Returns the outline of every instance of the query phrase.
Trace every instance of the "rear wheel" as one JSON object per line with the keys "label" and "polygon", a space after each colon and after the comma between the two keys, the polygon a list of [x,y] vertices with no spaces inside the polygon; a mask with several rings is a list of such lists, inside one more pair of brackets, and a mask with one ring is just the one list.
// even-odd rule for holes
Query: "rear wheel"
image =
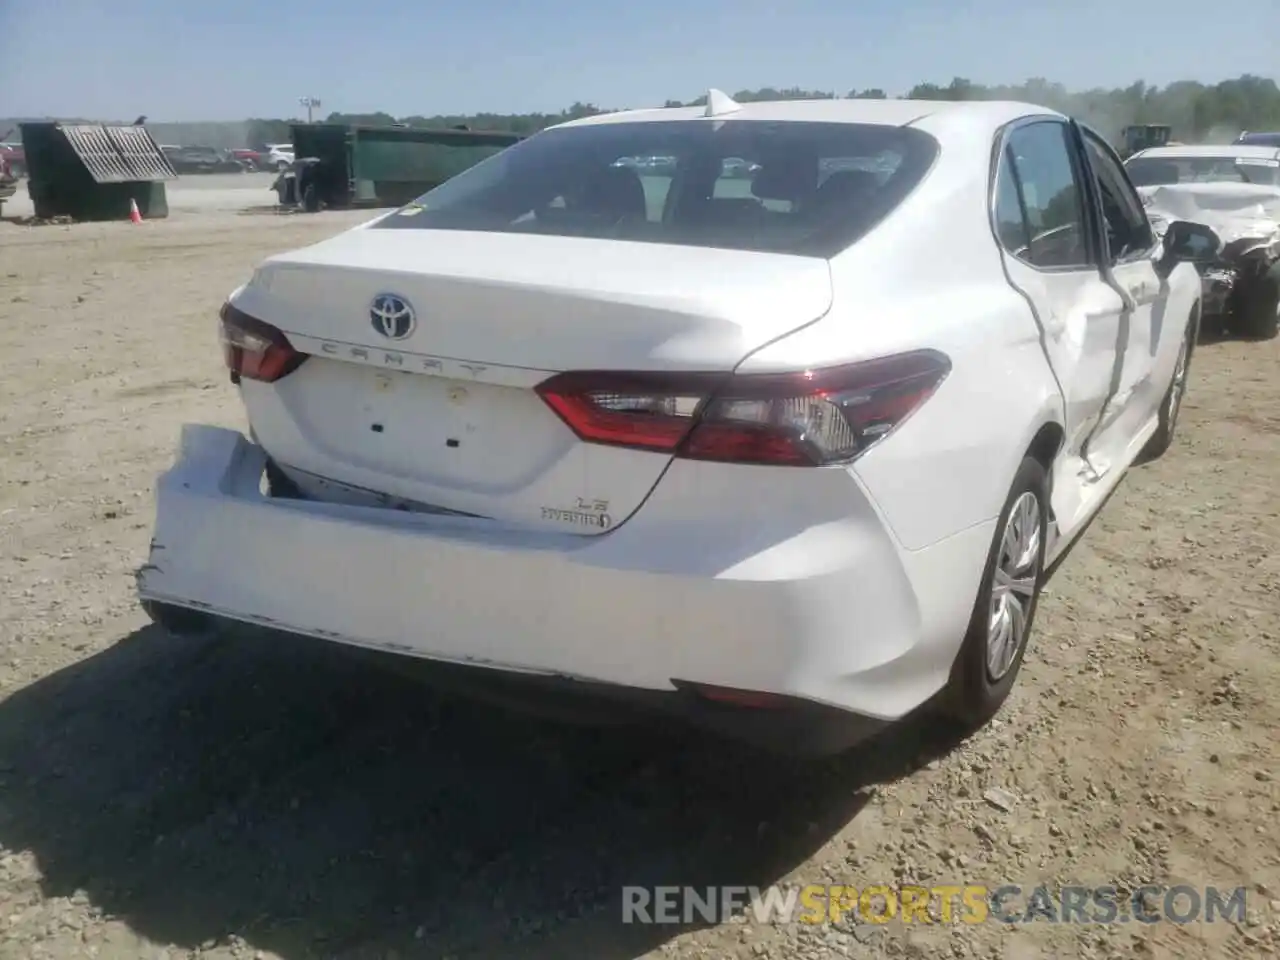
{"label": "rear wheel", "polygon": [[972,729],[982,726],[998,711],[1014,685],[1026,649],[1043,580],[1049,497],[1048,475],[1043,464],[1029,456],[1022,461],[996,527],[995,537],[984,569],[978,595],[961,651],[956,661],[943,704],[944,711]]}
{"label": "rear wheel", "polygon": [[228,620],[206,613],[152,600],[144,600],[140,602],[144,611],[157,626],[176,639],[201,641],[216,639],[225,635],[228,631]]}

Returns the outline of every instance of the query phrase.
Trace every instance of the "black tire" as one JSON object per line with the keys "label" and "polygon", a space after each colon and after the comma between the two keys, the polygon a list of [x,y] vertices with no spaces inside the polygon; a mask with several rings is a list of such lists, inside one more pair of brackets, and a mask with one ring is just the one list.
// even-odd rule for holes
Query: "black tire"
{"label": "black tire", "polygon": [[206,613],[156,601],[142,600],[141,606],[150,619],[169,636],[179,640],[194,641],[210,641],[219,639],[227,635],[230,629],[230,623],[226,619]]}
{"label": "black tire", "polygon": [[1280,332],[1280,261],[1250,281],[1240,297],[1233,326],[1233,332],[1242,337],[1258,340],[1273,340]]}
{"label": "black tire", "polygon": [[1185,331],[1178,362],[1159,409],[1157,429],[1144,446],[1137,459],[1140,464],[1155,460],[1164,454],[1172,444],[1183,399],[1185,395],[1190,363],[1198,333],[1198,325],[1193,318]]}
{"label": "black tire", "polygon": [[[998,711],[1008,696],[1016,680],[1034,624],[1034,617],[1044,579],[1049,493],[1049,479],[1045,468],[1037,459],[1025,457],[1017,470],[1009,495],[1001,512],[965,638],[941,703],[944,712],[970,730],[975,730],[986,724]],[[996,678],[988,665],[989,635],[995,571],[1005,556],[1005,535],[1015,508],[1028,493],[1038,506],[1037,543],[1030,568],[1033,586],[1025,611],[1025,625],[1007,667]]]}

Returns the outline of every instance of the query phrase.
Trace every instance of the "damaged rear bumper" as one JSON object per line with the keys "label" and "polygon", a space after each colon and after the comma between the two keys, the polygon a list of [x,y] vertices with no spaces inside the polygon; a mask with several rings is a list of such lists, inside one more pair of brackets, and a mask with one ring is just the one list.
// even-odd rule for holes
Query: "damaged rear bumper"
{"label": "damaged rear bumper", "polygon": [[[995,522],[976,525],[919,551],[902,550],[848,471],[829,471],[811,483],[812,497],[776,512],[776,523],[745,528],[739,512],[714,513],[704,502],[726,480],[673,466],[644,511],[607,535],[588,537],[521,530],[489,521],[266,496],[261,490],[265,452],[234,430],[187,425],[176,464],[158,482],[156,524],[149,561],[138,573],[138,596],[153,611],[179,609],[429,661],[496,672],[488,679],[524,678],[529,688],[549,686],[684,714],[702,725],[770,746],[765,733],[784,738],[789,753],[828,753],[840,750],[928,701],[946,681],[971,607]],[[777,483],[775,471],[733,475],[755,497],[777,496],[748,485]],[[758,694],[771,705],[762,710],[747,701]]]}

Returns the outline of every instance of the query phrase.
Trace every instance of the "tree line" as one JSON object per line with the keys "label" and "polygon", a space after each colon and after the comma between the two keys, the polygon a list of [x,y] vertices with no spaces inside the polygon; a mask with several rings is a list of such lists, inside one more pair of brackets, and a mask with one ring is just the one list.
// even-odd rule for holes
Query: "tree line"
{"label": "tree line", "polygon": [[[902,96],[911,99],[954,101],[979,100],[1016,100],[1034,103],[1074,116],[1114,141],[1123,127],[1132,124],[1169,124],[1175,138],[1187,142],[1229,141],[1243,130],[1280,130],[1280,89],[1274,79],[1247,75],[1209,85],[1196,81],[1179,81],[1161,87],[1138,81],[1124,88],[1069,91],[1061,84],[1037,77],[1016,85],[986,86],[958,76],[945,85],[929,82],[917,84]],[[564,121],[610,111],[592,103],[577,102],[559,112],[512,114],[489,113],[394,117],[386,113],[331,113],[325,120],[333,123],[385,125],[400,122],[411,127],[468,127],[475,130],[499,130],[528,134]],[[856,98],[887,98],[883,89],[852,90],[844,92],[765,87],[731,94],[738,101]],[[247,122],[246,136],[251,146],[288,141],[290,120],[255,118]],[[670,107],[703,105],[704,96],[687,101],[669,100],[663,105]]]}
{"label": "tree line", "polygon": [[[956,101],[961,100],[1006,99],[1035,103],[1077,117],[1114,142],[1124,126],[1131,124],[1169,124],[1175,138],[1187,142],[1228,142],[1243,130],[1280,130],[1280,89],[1274,79],[1248,75],[1211,84],[1183,80],[1161,87],[1138,81],[1124,88],[1069,91],[1063,85],[1037,77],[1015,85],[985,86],[957,76],[945,85],[929,82],[917,84],[902,96],[914,99]],[[513,114],[490,113],[395,117],[387,113],[331,113],[325,120],[338,123],[384,125],[401,122],[413,127],[467,127],[477,130],[498,130],[529,134],[548,126],[608,110],[596,104],[578,102],[558,112]],[[290,141],[290,118],[255,118],[243,122],[153,123],[147,126],[160,143],[223,147],[255,146]],[[765,87],[731,94],[741,102],[768,100],[887,97],[883,89],[863,89],[844,92]],[[666,106],[702,105],[705,96],[684,102],[668,99]],[[17,122],[0,120],[0,133]]]}

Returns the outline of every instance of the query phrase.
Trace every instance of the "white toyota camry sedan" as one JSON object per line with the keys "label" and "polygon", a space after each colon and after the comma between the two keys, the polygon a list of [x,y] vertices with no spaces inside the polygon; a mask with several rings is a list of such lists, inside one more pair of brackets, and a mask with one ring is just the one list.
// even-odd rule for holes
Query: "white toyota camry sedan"
{"label": "white toyota camry sedan", "polygon": [[800,753],[834,753],[929,702],[964,724],[980,725],[1001,706],[1020,668],[1044,577],[1131,466],[1169,447],[1198,326],[1201,282],[1189,256],[1195,227],[1176,226],[1158,243],[1119,159],[1099,136],[1063,116],[1029,104],[844,100],[739,104],[713,90],[706,106],[600,115],[548,129],[456,176],[409,205],[311,247],[267,259],[221,309],[225,360],[248,413],[250,436],[209,425],[185,426],[175,464],[158,479],[155,535],[137,587],[150,616],[176,634],[197,635],[237,621],[418,658],[467,683],[549,698],[676,714],[708,728]]}

